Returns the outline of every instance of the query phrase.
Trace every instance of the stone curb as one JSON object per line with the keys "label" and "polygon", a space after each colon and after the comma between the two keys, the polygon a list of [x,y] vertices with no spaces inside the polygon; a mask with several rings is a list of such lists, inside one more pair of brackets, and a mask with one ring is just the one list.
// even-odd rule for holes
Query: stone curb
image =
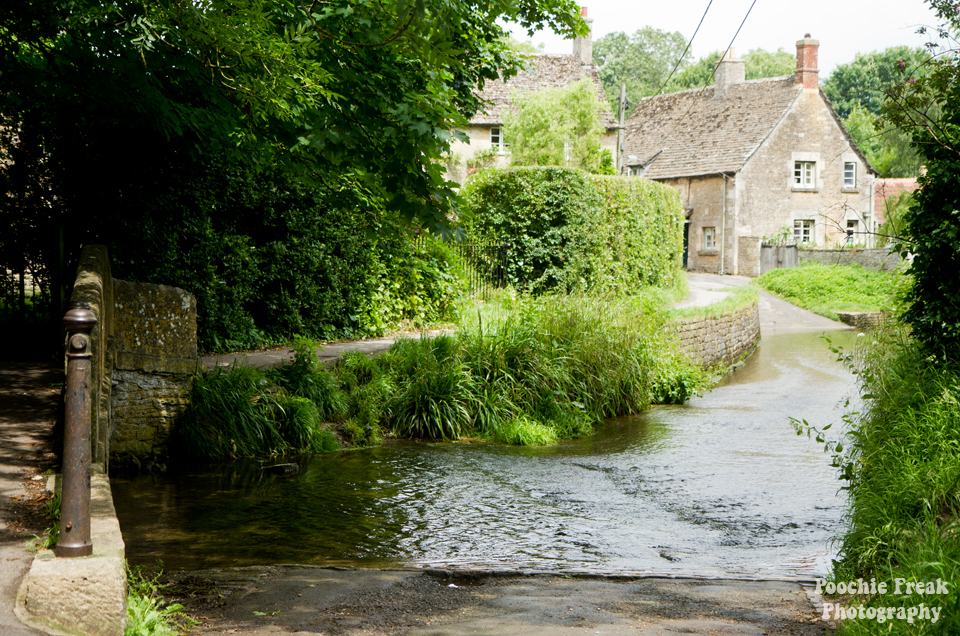
{"label": "stone curb", "polygon": [[[72,635],[89,636],[123,636],[126,623],[126,599],[127,587],[123,541],[115,511],[108,476],[94,473],[91,477],[91,537],[95,551],[90,557],[58,558],[49,549],[38,552],[28,573],[21,584],[16,598],[15,613],[24,624],[54,636]],[[47,489],[56,491],[53,477]]]}

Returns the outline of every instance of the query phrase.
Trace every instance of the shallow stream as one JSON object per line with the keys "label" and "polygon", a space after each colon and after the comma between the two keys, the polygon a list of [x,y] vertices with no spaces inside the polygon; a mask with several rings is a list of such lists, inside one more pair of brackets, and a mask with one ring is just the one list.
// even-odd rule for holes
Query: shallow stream
{"label": "shallow stream", "polygon": [[[602,572],[769,576],[808,575],[826,571],[831,555],[830,542],[840,528],[845,501],[822,445],[794,433],[790,416],[821,425],[840,422],[846,399],[856,396],[855,381],[815,333],[768,336],[747,363],[710,392],[683,405],[656,407],[638,416],[610,420],[592,436],[555,447],[534,449],[483,444],[427,444],[406,442],[298,459],[302,472],[289,478],[266,474],[255,461],[112,481],[113,493],[130,564],[153,564],[160,558],[168,570],[279,563],[372,566],[445,566]],[[832,333],[835,342],[852,342],[853,332]]]}

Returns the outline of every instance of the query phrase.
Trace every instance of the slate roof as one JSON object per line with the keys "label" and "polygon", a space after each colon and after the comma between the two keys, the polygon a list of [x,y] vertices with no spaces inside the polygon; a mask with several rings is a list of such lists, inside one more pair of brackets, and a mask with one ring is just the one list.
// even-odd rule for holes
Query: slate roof
{"label": "slate roof", "polygon": [[509,108],[509,99],[513,93],[525,94],[545,89],[560,88],[574,84],[585,76],[591,80],[604,107],[600,114],[602,124],[607,128],[617,128],[617,123],[609,109],[607,100],[595,66],[581,64],[579,58],[572,55],[540,54],[528,61],[528,70],[522,70],[515,76],[505,82],[502,80],[488,81],[479,96],[489,103],[483,112],[478,112],[469,122],[475,125],[499,125],[503,123],[503,112]]}
{"label": "slate roof", "polygon": [[738,171],[784,116],[801,93],[802,85],[796,84],[794,75],[782,77],[751,80],[729,86],[723,99],[713,100],[715,87],[688,90],[670,94],[645,98],[638,105],[625,124],[624,154],[628,157],[624,163],[631,166],[649,166],[642,175],[649,179],[664,179]]}

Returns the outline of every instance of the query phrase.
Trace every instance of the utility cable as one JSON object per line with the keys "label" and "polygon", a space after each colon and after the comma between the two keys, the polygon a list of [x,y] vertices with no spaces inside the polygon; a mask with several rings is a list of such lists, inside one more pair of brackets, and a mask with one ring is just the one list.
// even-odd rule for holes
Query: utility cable
{"label": "utility cable", "polygon": [[[663,145],[677,129],[692,109],[692,108],[698,104],[706,88],[713,83],[719,64],[715,66],[710,78],[710,84],[707,84],[702,87],[696,97],[680,119],[670,131],[654,146],[662,149]],[[724,54],[730,53],[729,51],[755,5],[757,0],[753,1],[744,18],[730,42]]]}
{"label": "utility cable", "polygon": [[713,0],[710,0],[699,23],[694,33],[688,42],[684,51],[673,68],[669,75],[661,84],[655,94],[661,94],[666,85],[674,75],[685,56],[689,51],[693,41],[697,34],[708,12]]}

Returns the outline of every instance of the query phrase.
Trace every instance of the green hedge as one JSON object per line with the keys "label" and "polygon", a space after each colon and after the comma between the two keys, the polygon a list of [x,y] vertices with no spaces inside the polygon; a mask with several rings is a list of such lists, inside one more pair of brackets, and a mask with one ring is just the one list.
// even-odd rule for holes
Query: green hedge
{"label": "green hedge", "polygon": [[487,169],[474,174],[463,190],[462,224],[467,233],[480,239],[509,242],[511,249],[507,270],[509,282],[519,288],[536,293],[554,290],[593,289],[626,293],[644,285],[673,286],[679,279],[682,248],[683,213],[678,193],[671,188],[641,179],[592,175],[576,170],[550,167]]}

